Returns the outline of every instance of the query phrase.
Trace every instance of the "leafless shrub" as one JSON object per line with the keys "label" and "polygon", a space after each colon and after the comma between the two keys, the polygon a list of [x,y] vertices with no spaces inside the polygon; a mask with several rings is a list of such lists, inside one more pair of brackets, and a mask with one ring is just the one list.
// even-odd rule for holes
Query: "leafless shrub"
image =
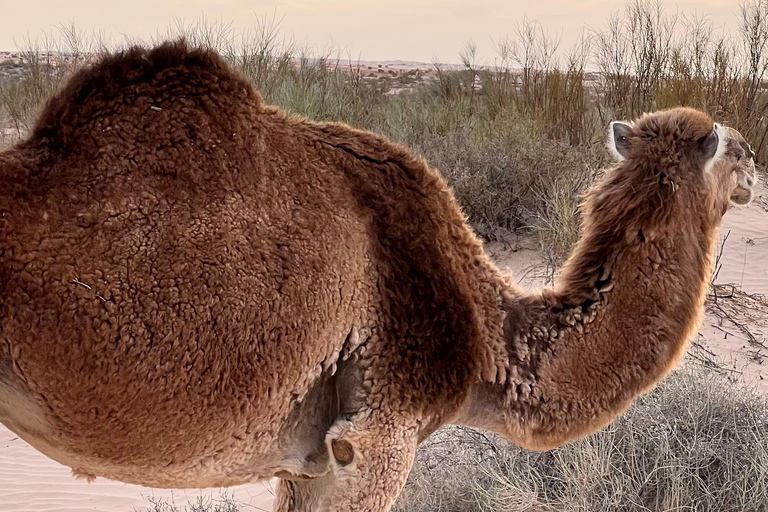
{"label": "leafless shrub", "polygon": [[736,387],[725,378],[692,365],[669,376],[652,392],[636,401],[629,411],[598,433],[549,452],[528,452],[492,435],[455,427],[445,429],[435,434],[420,448],[415,467],[395,508],[396,512],[574,512],[611,511],[632,512],[692,510],[709,511],[765,511],[768,500],[768,404],[765,398],[751,390]]}
{"label": "leafless shrub", "polygon": [[218,498],[200,496],[195,500],[177,504],[174,499],[159,499],[152,497],[148,497],[149,506],[141,509],[133,509],[137,512],[237,512],[252,508],[241,505],[235,498],[234,493],[223,492]]}

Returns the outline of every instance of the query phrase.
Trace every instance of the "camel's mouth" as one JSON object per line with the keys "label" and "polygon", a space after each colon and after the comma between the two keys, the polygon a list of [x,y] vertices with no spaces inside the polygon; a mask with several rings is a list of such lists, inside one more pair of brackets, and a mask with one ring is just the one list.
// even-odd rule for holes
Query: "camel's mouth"
{"label": "camel's mouth", "polygon": [[753,199],[755,195],[754,189],[757,183],[757,179],[754,162],[750,157],[746,164],[740,167],[735,171],[736,185],[730,197],[731,202],[738,205],[745,205],[750,203]]}

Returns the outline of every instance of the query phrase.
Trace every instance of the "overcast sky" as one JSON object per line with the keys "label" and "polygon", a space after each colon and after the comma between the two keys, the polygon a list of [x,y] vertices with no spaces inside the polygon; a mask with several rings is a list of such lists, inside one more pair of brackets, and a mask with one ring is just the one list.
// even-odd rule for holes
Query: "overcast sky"
{"label": "overcast sky", "polygon": [[[514,25],[525,17],[537,20],[552,33],[562,35],[562,46],[568,46],[575,40],[581,26],[601,27],[610,12],[622,10],[624,2],[620,0],[328,0],[319,1],[297,0],[280,1],[258,0],[133,0],[129,1],[93,0],[0,0],[0,50],[12,50],[28,36],[35,38],[64,22],[73,22],[81,29],[91,32],[97,30],[122,42],[124,35],[145,39],[168,27],[175,18],[194,23],[203,14],[210,20],[222,20],[240,27],[249,27],[259,15],[271,18],[276,13],[282,33],[314,48],[321,48],[332,45],[364,60],[402,59],[406,60],[454,62],[466,41],[476,41],[483,59],[490,60],[495,42],[512,32]],[[665,2],[666,11],[674,12],[680,10],[707,16],[717,25],[732,30],[736,27],[739,0],[700,0],[681,2]]]}

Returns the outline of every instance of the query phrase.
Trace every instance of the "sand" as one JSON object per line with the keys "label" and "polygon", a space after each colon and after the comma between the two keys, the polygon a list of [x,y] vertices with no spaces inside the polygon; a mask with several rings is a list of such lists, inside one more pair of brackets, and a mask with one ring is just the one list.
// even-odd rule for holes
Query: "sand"
{"label": "sand", "polygon": [[715,280],[716,288],[707,301],[707,313],[703,324],[689,351],[689,356],[706,365],[731,377],[733,381],[745,383],[764,392],[768,392],[768,363],[764,362],[768,354],[768,190],[763,181],[757,188],[757,198],[748,207],[732,207],[725,215],[720,232],[720,242],[722,249]]}
{"label": "sand", "polygon": [[757,194],[755,200],[746,207],[732,207],[724,217],[720,233],[720,242],[723,248],[720,260],[722,266],[717,273],[716,283],[725,284],[732,284],[749,294],[761,294],[768,297],[768,191],[763,181],[757,185]]}

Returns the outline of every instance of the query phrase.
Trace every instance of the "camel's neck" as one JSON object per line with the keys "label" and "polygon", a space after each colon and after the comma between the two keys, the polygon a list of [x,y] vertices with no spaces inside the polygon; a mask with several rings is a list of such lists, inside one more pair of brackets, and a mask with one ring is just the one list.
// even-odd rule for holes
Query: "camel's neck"
{"label": "camel's neck", "polygon": [[[629,235],[592,226],[562,271],[558,286],[512,300],[507,306],[504,333],[510,363],[505,387],[487,385],[475,392],[474,403],[469,406],[464,423],[500,429],[517,443],[536,450],[550,448],[599,429],[627,408],[634,398],[644,392],[665,375],[683,353],[687,341],[697,326],[702,312],[714,248],[715,222],[703,222],[696,229],[667,234],[662,238],[637,231]],[[503,411],[503,416],[494,418],[493,409]]]}

